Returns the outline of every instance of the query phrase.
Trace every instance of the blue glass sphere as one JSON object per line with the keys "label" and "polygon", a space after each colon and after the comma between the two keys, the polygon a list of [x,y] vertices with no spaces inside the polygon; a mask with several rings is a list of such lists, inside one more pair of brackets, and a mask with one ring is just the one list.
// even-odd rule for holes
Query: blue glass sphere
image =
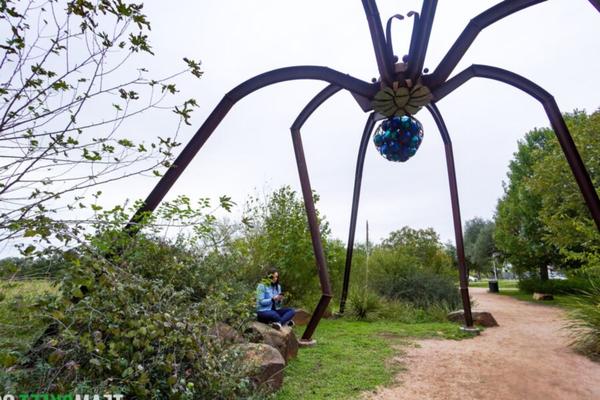
{"label": "blue glass sphere", "polygon": [[409,116],[394,116],[386,119],[379,125],[373,137],[373,141],[379,153],[389,161],[396,161],[405,162],[411,157],[415,155],[423,139],[423,128],[421,123],[417,120]]}

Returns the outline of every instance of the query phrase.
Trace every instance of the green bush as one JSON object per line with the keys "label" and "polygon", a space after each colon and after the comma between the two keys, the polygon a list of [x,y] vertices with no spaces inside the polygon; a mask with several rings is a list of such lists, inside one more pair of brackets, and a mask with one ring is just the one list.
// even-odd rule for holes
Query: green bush
{"label": "green bush", "polygon": [[375,292],[389,300],[397,301],[401,303],[409,303],[414,307],[426,310],[434,306],[445,308],[458,308],[460,304],[460,296],[455,286],[456,272],[452,264],[452,260],[438,236],[433,229],[417,230],[405,227],[400,230],[393,232],[382,243],[374,249],[369,260],[369,285]]}
{"label": "green bush", "polygon": [[[283,288],[289,295],[290,305],[301,307],[312,307],[316,304],[313,300],[321,295],[315,257],[304,204],[303,197],[288,186],[284,186],[262,198],[249,198],[243,218],[244,227],[235,245],[246,261],[241,268],[248,284],[255,285],[259,282],[270,267],[276,267],[279,271]],[[330,229],[325,217],[317,213],[322,243],[334,293],[338,293],[338,286],[342,276],[345,257],[345,248],[342,242],[330,238]],[[313,194],[314,202],[318,204],[318,195]]]}
{"label": "green bush", "polygon": [[446,322],[448,313],[454,310],[444,304],[434,304],[426,308],[416,306],[410,302],[394,300],[387,300],[383,302],[378,314],[380,319],[382,319],[410,324],[434,322]]}
{"label": "green bush", "polygon": [[[225,323],[242,333],[254,315],[253,289],[243,285],[239,276],[239,257],[227,248],[211,249],[197,246],[197,238],[164,240],[145,230],[133,237],[119,229],[126,217],[117,211],[95,235],[88,237],[89,243],[65,253],[66,265],[59,283],[60,293],[39,299],[30,311],[49,326],[27,353],[3,358],[4,367],[12,366],[11,370],[0,375],[0,392],[67,392],[122,393],[128,398],[149,399],[231,399],[252,397],[255,392],[247,367],[237,349],[219,340],[214,330],[217,323]],[[211,229],[210,219],[204,222],[203,233]]]}
{"label": "green bush", "polygon": [[572,304],[572,310],[568,313],[572,321],[569,326],[573,331],[574,340],[572,344],[577,350],[593,359],[600,360],[600,286],[595,286],[590,283],[591,290],[585,295],[578,297]]}
{"label": "green bush", "polygon": [[412,267],[396,268],[393,274],[389,273],[378,274],[373,277],[372,285],[378,293],[389,299],[405,301],[421,308],[428,308],[434,305],[442,305],[453,309],[460,308],[461,304],[461,299],[453,279],[445,275],[439,275],[433,272]]}
{"label": "green bush", "polygon": [[64,268],[65,262],[61,255],[59,254],[52,257],[41,257],[36,259],[23,257],[11,257],[0,259],[0,278],[13,280],[34,279],[42,279],[52,277],[58,277]]}
{"label": "green bush", "polygon": [[540,293],[557,294],[580,294],[591,290],[592,289],[590,281],[584,278],[578,277],[574,277],[564,280],[552,280],[542,281],[538,279],[523,279],[519,280],[518,285],[519,290],[528,293],[532,293],[536,292]]}
{"label": "green bush", "polygon": [[379,313],[382,307],[382,302],[379,296],[375,293],[363,288],[364,289],[354,290],[350,294],[348,303],[349,307],[349,315],[359,320],[373,320],[379,318]]}

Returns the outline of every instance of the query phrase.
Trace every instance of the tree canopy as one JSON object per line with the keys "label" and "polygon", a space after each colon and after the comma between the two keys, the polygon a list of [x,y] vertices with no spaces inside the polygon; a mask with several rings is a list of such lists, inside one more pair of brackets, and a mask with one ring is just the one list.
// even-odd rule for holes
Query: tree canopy
{"label": "tree canopy", "polygon": [[496,248],[493,235],[495,225],[493,221],[481,219],[477,217],[466,221],[464,231],[464,239],[465,255],[469,268],[478,272],[478,273],[487,272],[491,269],[492,259]]}
{"label": "tree canopy", "polygon": [[[518,150],[509,166],[508,181],[505,185],[503,197],[499,200],[496,210],[495,242],[503,257],[513,265],[518,272],[539,271],[541,279],[548,279],[547,266],[598,268],[598,260],[600,237],[552,129],[545,128],[531,130],[519,144]],[[577,111],[564,117],[596,189],[600,186],[600,111],[589,115],[584,112]]]}
{"label": "tree canopy", "polygon": [[[154,55],[149,36],[150,22],[144,12],[142,3],[118,0],[105,0],[94,2],[67,0],[35,0],[21,1],[0,1],[0,31],[4,33],[0,48],[0,144],[2,151],[0,162],[0,241],[26,237],[65,242],[78,232],[71,224],[83,214],[92,214],[101,208],[93,198],[85,199],[85,190],[100,196],[97,186],[141,174],[160,175],[163,168],[170,166],[180,125],[189,123],[190,113],[196,105],[194,98],[177,103],[179,98],[176,78],[187,71],[199,78],[202,74],[198,62],[184,58],[180,71],[166,77],[152,77],[146,67],[148,58]],[[123,123],[149,110],[162,111],[175,116],[171,130],[155,138],[132,133],[132,127]],[[32,245],[21,248],[26,255],[36,250]]]}

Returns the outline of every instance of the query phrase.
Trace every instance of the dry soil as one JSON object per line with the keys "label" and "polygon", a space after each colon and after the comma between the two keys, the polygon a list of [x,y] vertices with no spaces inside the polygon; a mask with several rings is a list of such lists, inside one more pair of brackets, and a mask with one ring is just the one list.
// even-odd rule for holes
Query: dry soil
{"label": "dry soil", "polygon": [[490,311],[501,326],[487,329],[474,339],[458,341],[446,340],[426,340],[417,342],[414,346],[396,357],[406,368],[397,378],[397,385],[390,388],[383,388],[373,393],[365,394],[365,398],[381,400],[385,399],[478,400],[498,399],[559,400],[581,399],[600,400],[600,365],[574,352],[568,345],[570,341],[568,330],[564,328],[566,320],[564,311],[560,308],[529,303],[504,296],[487,293],[486,289],[472,288],[471,293],[477,302],[477,309]]}

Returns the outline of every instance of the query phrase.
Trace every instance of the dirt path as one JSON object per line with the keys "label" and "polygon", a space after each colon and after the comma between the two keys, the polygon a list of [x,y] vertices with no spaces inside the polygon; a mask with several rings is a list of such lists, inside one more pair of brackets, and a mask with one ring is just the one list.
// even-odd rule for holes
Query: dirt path
{"label": "dirt path", "polygon": [[489,328],[475,339],[462,341],[440,340],[420,340],[416,346],[397,358],[408,368],[398,376],[398,386],[380,390],[366,397],[370,399],[453,400],[475,399],[480,400],[520,399],[535,400],[600,399],[600,364],[592,362],[568,348],[569,339],[564,328],[564,312],[558,308],[527,303],[504,296],[488,294],[486,290],[474,288],[470,291],[477,301],[478,309],[491,311],[501,327]]}

